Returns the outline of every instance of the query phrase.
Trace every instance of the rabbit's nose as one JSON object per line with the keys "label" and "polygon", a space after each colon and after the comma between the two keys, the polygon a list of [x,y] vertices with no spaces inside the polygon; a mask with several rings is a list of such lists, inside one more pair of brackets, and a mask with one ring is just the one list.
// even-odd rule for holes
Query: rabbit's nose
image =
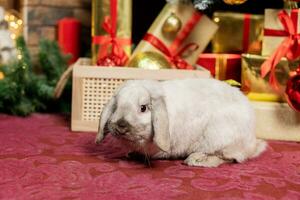
{"label": "rabbit's nose", "polygon": [[117,121],[116,126],[117,124],[116,129],[119,134],[125,134],[128,130],[129,124],[126,120],[122,119],[121,119]]}
{"label": "rabbit's nose", "polygon": [[126,120],[122,119],[121,119],[117,121],[117,126],[121,128],[129,127],[128,126],[128,122]]}

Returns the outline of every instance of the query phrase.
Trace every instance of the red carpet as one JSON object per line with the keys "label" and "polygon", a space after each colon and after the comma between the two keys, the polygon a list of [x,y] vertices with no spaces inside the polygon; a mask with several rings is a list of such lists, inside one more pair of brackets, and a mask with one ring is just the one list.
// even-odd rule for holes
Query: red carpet
{"label": "red carpet", "polygon": [[88,133],[72,133],[69,129],[69,122],[65,117],[57,115],[49,115],[35,114],[27,118],[22,118],[4,115],[0,115],[0,199],[28,199],[32,200],[39,199],[97,199],[114,200],[118,199],[139,200],[198,199],[216,199],[221,200],[256,199],[267,200],[271,199],[292,200],[300,199],[300,144],[289,142],[269,142],[269,149],[260,157],[242,164],[227,164],[217,168],[195,168],[184,166],[181,161],[153,161],[152,166],[148,167],[141,163],[127,160],[122,157],[124,149],[109,137],[102,146],[94,146],[94,134]]}

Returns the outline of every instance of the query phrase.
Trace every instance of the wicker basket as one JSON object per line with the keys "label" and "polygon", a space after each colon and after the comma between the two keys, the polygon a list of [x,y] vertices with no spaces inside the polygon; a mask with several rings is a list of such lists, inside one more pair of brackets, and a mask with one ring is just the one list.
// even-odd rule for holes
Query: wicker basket
{"label": "wicker basket", "polygon": [[100,114],[103,107],[111,97],[115,89],[123,82],[130,79],[144,79],[167,80],[172,79],[195,78],[199,78],[210,77],[210,73],[208,71],[194,70],[176,70],[172,69],[154,70],[148,70],[135,68],[117,67],[99,67],[91,66],[91,62],[90,59],[79,59],[73,67],[72,115],[71,127],[72,131],[90,131],[92,132],[97,131]]}

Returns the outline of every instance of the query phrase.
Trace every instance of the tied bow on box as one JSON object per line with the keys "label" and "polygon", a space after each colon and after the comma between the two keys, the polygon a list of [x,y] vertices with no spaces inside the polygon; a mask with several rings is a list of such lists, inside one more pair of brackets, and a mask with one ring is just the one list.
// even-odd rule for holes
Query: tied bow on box
{"label": "tied bow on box", "polygon": [[183,69],[194,69],[194,67],[192,66],[183,59],[182,58],[181,56],[187,51],[195,51],[198,47],[198,45],[194,43],[191,43],[186,45],[178,51],[175,45],[168,48],[163,42],[153,35],[148,33],[147,33],[144,38],[144,40],[149,42],[150,43],[164,54],[168,61],[172,64],[171,66],[172,68]]}
{"label": "tied bow on box", "polygon": [[[275,71],[276,65],[280,62],[281,58],[285,57],[289,60],[293,60],[297,59],[300,55],[300,35],[298,32],[298,9],[292,9],[290,16],[284,9],[278,13],[278,17],[280,21],[283,26],[284,30],[280,30],[266,29],[264,31],[264,35],[269,36],[279,36],[286,37],[271,56],[262,64],[261,69],[261,74],[263,78],[270,72],[269,84],[277,91],[279,90],[278,82],[275,75]],[[285,94],[287,101],[292,108],[300,112],[300,75],[299,70],[300,72],[300,66],[289,80],[286,89]]]}
{"label": "tied bow on box", "polygon": [[[118,12],[117,7],[117,0],[110,0],[110,16],[106,16],[102,25],[102,27],[108,34],[109,35],[94,36],[93,39],[93,44],[97,44],[101,46],[98,52],[97,59],[97,65],[110,66],[124,66],[124,65],[128,59],[128,57],[125,52],[123,48],[123,46],[131,44],[131,40],[127,38],[118,38],[116,33],[117,27],[117,16]],[[111,52],[110,55],[108,50],[111,45]]]}
{"label": "tied bow on box", "polygon": [[298,18],[298,10],[291,10],[291,17],[285,10],[281,10],[278,14],[279,19],[285,29],[283,30],[264,29],[264,36],[281,36],[286,37],[282,43],[278,47],[272,55],[262,64],[261,69],[261,74],[263,78],[270,72],[270,77],[269,81],[271,86],[276,90],[279,88],[277,78],[276,80],[275,71],[276,65],[280,62],[281,58],[285,57],[290,60],[294,60],[300,56],[300,35],[297,31],[298,27],[297,28]]}
{"label": "tied bow on box", "polygon": [[190,18],[182,29],[176,36],[170,47],[167,47],[167,46],[164,42],[154,35],[150,33],[147,33],[143,39],[145,41],[149,43],[161,52],[171,64],[172,69],[173,68],[180,69],[194,69],[194,67],[187,62],[187,61],[183,59],[185,53],[188,52],[190,53],[195,51],[199,48],[198,44],[192,42],[184,45],[181,47],[184,40],[187,38],[201,18],[202,16],[203,15],[197,12],[194,12]]}

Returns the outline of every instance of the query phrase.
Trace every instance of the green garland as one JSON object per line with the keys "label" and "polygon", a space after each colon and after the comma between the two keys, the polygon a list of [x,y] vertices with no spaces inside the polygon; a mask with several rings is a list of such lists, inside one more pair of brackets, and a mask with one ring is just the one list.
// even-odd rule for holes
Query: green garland
{"label": "green garland", "polygon": [[[18,53],[18,59],[6,65],[0,67],[0,71],[4,72],[4,79],[0,80],[0,112],[16,115],[26,116],[34,112],[62,112],[66,113],[70,112],[71,96],[71,83],[69,82],[66,87],[64,92],[59,100],[54,100],[54,90],[57,82],[62,74],[68,66],[67,64],[69,57],[62,55],[59,47],[55,41],[41,40],[39,46],[38,62],[37,66],[33,66],[29,53],[29,52],[23,37],[21,37],[16,40],[16,45]],[[42,73],[37,73],[32,69],[37,69]]]}

